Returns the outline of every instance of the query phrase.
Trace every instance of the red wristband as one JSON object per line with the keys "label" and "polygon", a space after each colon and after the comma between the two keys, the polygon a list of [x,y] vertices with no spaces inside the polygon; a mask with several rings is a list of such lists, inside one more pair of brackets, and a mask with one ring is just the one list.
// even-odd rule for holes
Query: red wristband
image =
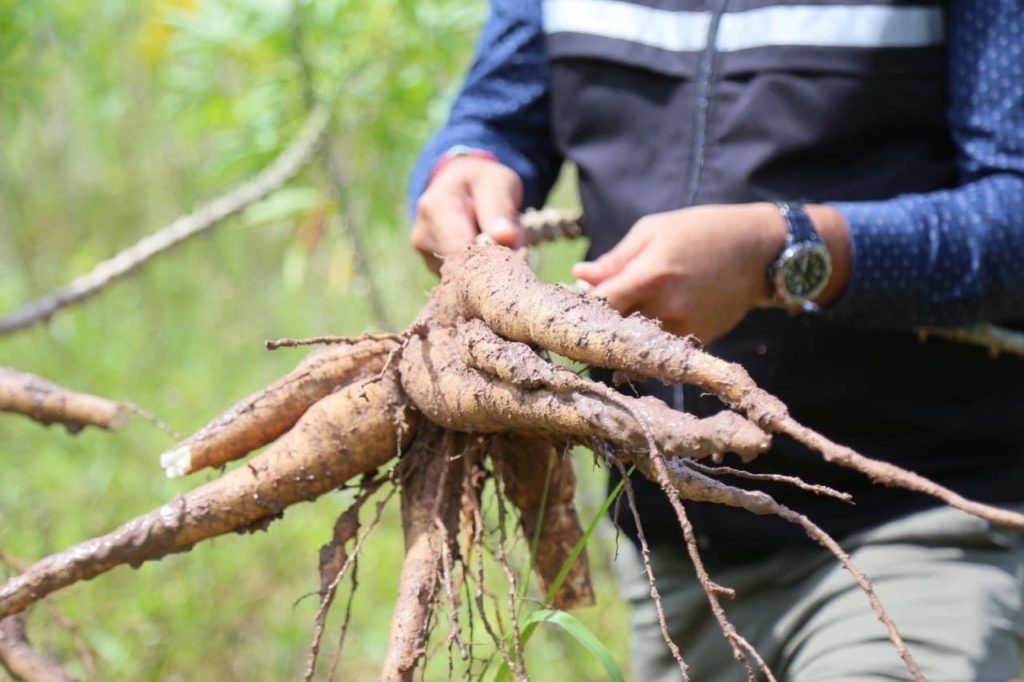
{"label": "red wristband", "polygon": [[477,158],[494,162],[498,161],[497,157],[491,152],[485,150],[462,145],[457,145],[452,147],[437,161],[432,170],[429,177],[430,182],[453,160],[460,157],[468,157]]}

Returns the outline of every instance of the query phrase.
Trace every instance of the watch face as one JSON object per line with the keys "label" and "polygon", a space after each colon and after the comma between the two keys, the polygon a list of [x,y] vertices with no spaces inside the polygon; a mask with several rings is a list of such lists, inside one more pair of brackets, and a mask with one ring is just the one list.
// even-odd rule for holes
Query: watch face
{"label": "watch face", "polygon": [[814,247],[797,249],[786,263],[783,272],[783,285],[785,290],[791,297],[799,299],[809,299],[819,294],[826,284],[831,272],[831,264],[827,251],[823,248]]}

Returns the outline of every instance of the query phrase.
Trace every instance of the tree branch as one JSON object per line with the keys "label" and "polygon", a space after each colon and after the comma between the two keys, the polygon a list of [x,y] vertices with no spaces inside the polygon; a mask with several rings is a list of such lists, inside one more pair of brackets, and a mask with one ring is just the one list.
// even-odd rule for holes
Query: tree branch
{"label": "tree branch", "polygon": [[322,140],[329,117],[328,107],[321,105],[314,109],[297,135],[273,162],[249,181],[238,186],[191,213],[182,216],[94,267],[91,271],[77,278],[64,288],[53,292],[0,319],[0,336],[49,320],[57,311],[96,295],[113,282],[135,271],[156,256],[169,250],[187,239],[209,230],[224,220],[269,195],[294,177],[309,159]]}
{"label": "tree branch", "polygon": [[[353,255],[357,272],[366,284],[368,303],[377,326],[383,329],[391,329],[392,325],[378,287],[368,264],[369,260],[362,234],[361,226],[356,220],[351,209],[349,185],[343,164],[332,154],[333,142],[332,136],[329,130],[324,133],[324,143],[318,150],[317,155],[332,192],[342,224],[342,229],[348,239]],[[302,0],[294,0],[291,13],[291,42],[295,60],[299,69],[305,106],[313,112],[319,105],[313,79],[313,71],[305,46]]]}

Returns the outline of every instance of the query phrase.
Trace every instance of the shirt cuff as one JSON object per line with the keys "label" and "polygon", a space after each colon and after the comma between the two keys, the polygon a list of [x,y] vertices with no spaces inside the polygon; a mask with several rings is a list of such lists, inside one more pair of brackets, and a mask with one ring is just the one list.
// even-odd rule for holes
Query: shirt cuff
{"label": "shirt cuff", "polygon": [[[879,201],[830,203],[844,217],[849,228],[852,269],[847,289],[824,312],[833,319],[865,326],[903,328],[921,324],[960,324],[970,321],[971,307],[968,302],[974,293],[957,286],[937,287],[935,271],[939,252],[950,251],[949,236],[930,211],[915,210],[915,196]],[[956,263],[951,273],[961,272],[964,264]]]}
{"label": "shirt cuff", "polygon": [[460,146],[491,153],[498,162],[514,171],[522,181],[524,192],[522,208],[537,207],[543,204],[547,190],[546,181],[542,176],[542,170],[525,156],[504,136],[498,134],[484,125],[474,122],[463,122],[445,128],[426,145],[418,160],[411,179],[408,193],[410,216],[414,218],[416,203],[429,183],[435,168],[449,150]]}
{"label": "shirt cuff", "polygon": [[482,149],[460,144],[448,149],[434,165],[429,175],[428,182],[428,186],[441,171],[454,159],[461,157],[470,157],[497,162],[497,157],[492,152]]}

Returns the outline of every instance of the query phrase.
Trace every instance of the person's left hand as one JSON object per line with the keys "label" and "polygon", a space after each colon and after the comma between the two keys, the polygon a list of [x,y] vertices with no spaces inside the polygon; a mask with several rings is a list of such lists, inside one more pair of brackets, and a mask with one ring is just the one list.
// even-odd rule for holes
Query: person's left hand
{"label": "person's left hand", "polygon": [[665,330],[681,335],[693,334],[704,343],[709,343],[734,328],[756,304],[770,296],[767,268],[783,247],[787,232],[785,223],[777,208],[769,203],[700,206],[647,216],[636,223],[616,247],[593,262],[580,262],[574,268],[574,276],[595,286],[594,293],[625,315],[635,311],[662,321]]}

